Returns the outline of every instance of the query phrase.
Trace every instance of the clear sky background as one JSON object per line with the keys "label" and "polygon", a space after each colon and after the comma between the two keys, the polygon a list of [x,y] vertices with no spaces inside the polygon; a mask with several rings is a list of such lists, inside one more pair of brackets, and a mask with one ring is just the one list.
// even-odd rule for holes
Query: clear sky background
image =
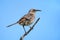
{"label": "clear sky background", "polygon": [[[36,15],[36,19],[40,17],[40,21],[38,22],[34,28],[24,39],[25,40],[60,40],[60,0],[0,0],[0,40],[19,40],[20,38],[24,33],[24,31],[21,25],[17,24],[8,28],[6,26],[16,22],[24,15],[29,12],[27,11],[32,8],[39,9],[43,11],[41,12],[37,12]],[[29,27],[24,27],[27,29],[25,30],[29,29]],[[35,21],[36,21],[36,20],[35,19]]]}

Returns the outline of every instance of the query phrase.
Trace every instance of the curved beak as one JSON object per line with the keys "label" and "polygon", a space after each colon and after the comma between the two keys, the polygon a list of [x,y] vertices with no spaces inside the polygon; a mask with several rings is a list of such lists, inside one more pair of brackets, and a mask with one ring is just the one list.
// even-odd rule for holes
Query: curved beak
{"label": "curved beak", "polygon": [[41,12],[43,10],[34,10],[36,11],[40,11]]}

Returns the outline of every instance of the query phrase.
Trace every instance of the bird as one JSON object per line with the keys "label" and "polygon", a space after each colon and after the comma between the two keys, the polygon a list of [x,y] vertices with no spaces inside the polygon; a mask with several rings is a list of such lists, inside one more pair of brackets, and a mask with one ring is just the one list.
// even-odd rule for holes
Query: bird
{"label": "bird", "polygon": [[12,26],[18,23],[20,26],[21,24],[26,34],[25,26],[29,26],[30,25],[34,22],[35,18],[35,14],[37,11],[41,11],[42,10],[34,9],[30,9],[27,14],[26,14],[20,19],[16,22],[12,24],[7,26],[8,27]]}

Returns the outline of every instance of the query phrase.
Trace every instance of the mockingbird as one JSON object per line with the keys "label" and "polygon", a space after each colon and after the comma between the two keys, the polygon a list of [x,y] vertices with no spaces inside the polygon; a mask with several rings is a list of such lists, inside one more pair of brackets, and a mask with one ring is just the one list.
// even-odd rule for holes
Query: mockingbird
{"label": "mockingbird", "polygon": [[18,21],[17,22],[7,26],[8,27],[9,27],[18,23],[18,24],[22,25],[23,28],[26,34],[26,31],[24,27],[24,26],[28,26],[33,23],[33,22],[35,18],[35,12],[40,11],[42,10],[32,9],[30,9],[28,13],[26,14]]}

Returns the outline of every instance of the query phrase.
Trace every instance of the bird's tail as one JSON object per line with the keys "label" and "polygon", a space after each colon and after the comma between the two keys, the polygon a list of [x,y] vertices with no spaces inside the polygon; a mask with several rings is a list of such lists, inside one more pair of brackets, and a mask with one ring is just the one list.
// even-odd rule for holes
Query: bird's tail
{"label": "bird's tail", "polygon": [[16,23],[14,23],[10,25],[6,26],[8,27],[12,26],[18,23],[17,21]]}

